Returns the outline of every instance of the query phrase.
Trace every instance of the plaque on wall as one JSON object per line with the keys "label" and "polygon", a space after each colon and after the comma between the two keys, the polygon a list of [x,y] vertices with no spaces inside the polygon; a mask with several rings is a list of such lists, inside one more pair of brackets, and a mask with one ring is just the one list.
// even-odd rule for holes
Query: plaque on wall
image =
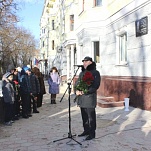
{"label": "plaque on wall", "polygon": [[136,36],[137,37],[147,34],[148,34],[148,17],[146,17],[148,16],[144,17],[136,21],[135,22]]}

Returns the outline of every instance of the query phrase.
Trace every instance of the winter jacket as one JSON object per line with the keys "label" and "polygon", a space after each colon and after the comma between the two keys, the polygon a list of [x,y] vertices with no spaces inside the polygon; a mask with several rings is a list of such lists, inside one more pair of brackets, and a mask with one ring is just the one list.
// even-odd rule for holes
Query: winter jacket
{"label": "winter jacket", "polygon": [[15,96],[15,100],[18,99],[19,99],[20,95],[20,86],[18,80],[18,75],[13,74],[13,78],[12,82],[15,93],[14,96]]}
{"label": "winter jacket", "polygon": [[45,86],[44,79],[42,74],[41,72],[39,77],[38,75],[38,78],[40,86],[40,94],[46,94]]}
{"label": "winter jacket", "polygon": [[20,85],[20,91],[21,95],[26,94],[32,93],[31,92],[31,87],[29,79],[27,74],[23,74],[22,76],[21,74]]}
{"label": "winter jacket", "polygon": [[5,74],[2,79],[2,92],[5,104],[6,103],[14,104],[14,89],[12,84],[5,76]]}
{"label": "winter jacket", "polygon": [[50,75],[48,79],[49,89],[49,93],[52,94],[59,94],[59,87],[61,79],[60,78],[59,74],[56,72],[54,73],[50,73]]}
{"label": "winter jacket", "polygon": [[96,70],[96,63],[94,62],[91,63],[93,64],[88,65],[86,69],[82,68],[82,72],[79,75],[79,77],[77,81],[76,82],[75,87],[76,85],[82,78],[86,71],[90,71],[92,74],[94,78],[93,82],[92,83],[88,88],[88,92],[85,94],[81,95],[77,97],[77,104],[82,108],[95,108],[97,103],[97,89],[99,88],[101,79],[99,71]]}
{"label": "winter jacket", "polygon": [[38,93],[40,93],[40,86],[39,81],[37,77],[38,76],[36,76],[32,73],[30,76],[31,92],[34,96],[37,96]]}
{"label": "winter jacket", "polygon": [[20,88],[21,94],[27,94],[32,93],[35,97],[39,92],[40,94],[40,85],[37,77],[33,74],[32,73],[29,77],[26,73],[25,76],[24,74],[20,83]]}

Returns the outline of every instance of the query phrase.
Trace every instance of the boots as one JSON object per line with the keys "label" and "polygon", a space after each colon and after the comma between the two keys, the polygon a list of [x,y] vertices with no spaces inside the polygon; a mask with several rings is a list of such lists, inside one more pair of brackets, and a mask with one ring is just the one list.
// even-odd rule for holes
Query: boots
{"label": "boots", "polygon": [[51,100],[51,104],[56,104],[56,101],[55,100]]}
{"label": "boots", "polygon": [[56,104],[56,100],[51,100],[51,104]]}
{"label": "boots", "polygon": [[37,109],[37,101],[33,100],[33,113],[39,113],[39,111]]}
{"label": "boots", "polygon": [[53,100],[53,104],[56,104],[56,100]]}

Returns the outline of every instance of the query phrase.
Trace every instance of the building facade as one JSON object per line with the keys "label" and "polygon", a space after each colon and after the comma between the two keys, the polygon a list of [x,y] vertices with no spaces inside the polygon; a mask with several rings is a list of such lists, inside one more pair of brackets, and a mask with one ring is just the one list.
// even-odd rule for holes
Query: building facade
{"label": "building facade", "polygon": [[41,48],[41,60],[47,61],[47,66],[43,66],[42,70],[46,70],[46,75],[50,70],[51,66],[56,66],[58,69],[61,75],[67,77],[66,79],[71,80],[71,79],[74,74],[73,70],[73,65],[75,64],[76,56],[76,36],[74,30],[74,23],[75,17],[74,13],[76,14],[77,5],[78,3],[71,0],[70,1],[58,0],[46,0],[45,3],[42,16],[40,25],[41,29],[40,50]]}
{"label": "building facade", "polygon": [[[101,85],[98,91],[98,96],[109,97],[116,102],[124,100],[125,97],[130,97],[130,105],[144,109],[151,110],[151,85],[150,81],[151,73],[150,66],[151,60],[150,56],[151,54],[150,49],[151,45],[150,36],[150,28],[151,0],[126,0],[124,1],[118,0],[52,0],[56,10],[55,23],[59,25],[57,30],[55,30],[55,37],[57,41],[56,46],[56,53],[58,48],[62,48],[55,55],[55,57],[60,56],[61,62],[60,71],[62,71],[63,75],[67,75],[67,79],[71,79],[76,69],[73,64],[82,64],[81,60],[86,56],[91,56],[96,63],[101,75]],[[53,20],[51,16],[49,20]]]}

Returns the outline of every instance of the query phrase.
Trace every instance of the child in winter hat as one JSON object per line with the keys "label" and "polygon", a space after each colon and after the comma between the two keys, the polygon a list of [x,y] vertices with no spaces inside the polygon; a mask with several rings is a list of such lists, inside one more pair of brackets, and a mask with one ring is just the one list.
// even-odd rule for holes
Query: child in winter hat
{"label": "child in winter hat", "polygon": [[12,73],[8,72],[4,74],[2,80],[2,92],[4,100],[5,108],[5,117],[4,122],[5,120],[5,125],[10,126],[13,124],[11,122],[13,113],[12,110],[14,102],[14,90],[13,86],[11,82],[13,80],[13,76]]}

